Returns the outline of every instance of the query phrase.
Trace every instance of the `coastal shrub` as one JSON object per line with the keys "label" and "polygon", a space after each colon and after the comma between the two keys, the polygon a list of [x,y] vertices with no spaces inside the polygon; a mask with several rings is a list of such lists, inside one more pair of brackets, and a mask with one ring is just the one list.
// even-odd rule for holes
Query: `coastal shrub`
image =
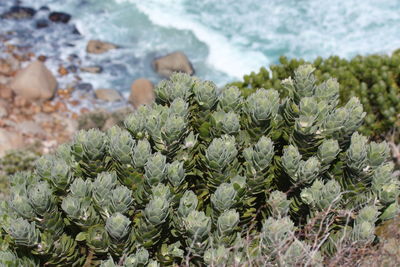
{"label": "coastal shrub", "polygon": [[20,149],[8,151],[4,156],[0,158],[0,199],[4,199],[5,196],[8,195],[9,187],[8,178],[17,172],[22,171],[33,170],[35,161],[39,158],[41,154],[37,145],[35,144],[24,149]]}
{"label": "coastal shrub", "polygon": [[[365,123],[359,130],[364,134],[379,137],[383,135],[391,135],[394,130],[395,142],[400,142],[400,50],[396,50],[392,55],[379,55],[357,56],[349,60],[344,59],[337,56],[332,56],[326,59],[318,58],[311,62],[316,69],[314,73],[317,79],[321,81],[330,77],[336,78],[340,84],[340,106],[345,105],[351,97],[356,96],[359,98],[367,114],[365,119]],[[258,73],[253,72],[249,75],[245,75],[243,81],[232,83],[240,89],[245,97],[259,88],[273,88],[280,92],[280,96],[286,96],[288,92],[284,90],[284,88],[279,81],[293,75],[295,69],[306,62],[301,59],[292,59],[290,60],[285,57],[280,57],[280,64],[270,66],[271,73],[263,66]]]}
{"label": "coastal shrub", "polygon": [[152,106],[143,106],[126,118],[122,128],[116,126],[105,132],[93,129],[78,132],[72,143],[60,146],[54,155],[46,155],[38,160],[34,172],[19,172],[11,178],[11,196],[9,201],[1,203],[0,218],[1,231],[0,248],[0,263],[9,266],[171,266],[207,265],[216,266],[268,265],[291,266],[304,265],[321,266],[324,260],[345,245],[377,243],[374,227],[398,214],[399,183],[393,174],[393,164],[389,160],[388,144],[371,142],[357,131],[365,116],[361,103],[354,96],[342,107],[337,107],[339,100],[339,83],[333,78],[317,84],[312,65],[304,65],[296,69],[293,78],[282,80],[282,85],[288,92],[288,98],[281,99],[275,89],[260,89],[244,99],[237,87],[224,88],[219,94],[214,83],[197,79],[184,74],[175,74],[168,80],[160,82],[156,88],[157,103]]}

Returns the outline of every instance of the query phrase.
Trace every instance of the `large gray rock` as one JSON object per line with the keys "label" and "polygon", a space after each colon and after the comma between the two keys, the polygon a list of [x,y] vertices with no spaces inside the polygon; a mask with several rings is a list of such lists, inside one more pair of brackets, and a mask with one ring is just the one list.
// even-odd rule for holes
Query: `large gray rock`
{"label": "large gray rock", "polygon": [[41,61],[34,61],[25,68],[20,70],[14,78],[10,85],[10,86],[16,94],[28,100],[34,101],[37,100],[46,100],[51,99],[54,95],[55,91],[57,87],[57,81],[53,75],[46,67]]}
{"label": "large gray rock", "polygon": [[96,54],[101,54],[113,49],[116,49],[117,47],[117,46],[111,43],[101,41],[97,40],[90,40],[87,45],[86,51],[89,53]]}
{"label": "large gray rock", "polygon": [[142,105],[148,105],[153,103],[155,99],[154,89],[153,84],[149,80],[142,78],[135,80],[131,86],[131,92],[129,98],[129,102],[135,107],[133,108],[137,108]]}
{"label": "large gray rock", "polygon": [[192,75],[194,74],[194,70],[191,63],[190,62],[186,55],[182,52],[177,51],[160,58],[155,59],[153,62],[153,67],[156,72],[162,76],[169,78],[173,73],[174,72],[183,72]]}

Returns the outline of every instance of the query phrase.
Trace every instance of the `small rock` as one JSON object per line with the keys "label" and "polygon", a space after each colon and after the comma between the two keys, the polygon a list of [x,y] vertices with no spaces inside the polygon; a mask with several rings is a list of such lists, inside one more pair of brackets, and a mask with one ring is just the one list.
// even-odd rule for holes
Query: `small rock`
{"label": "small rock", "polygon": [[39,29],[45,28],[49,26],[49,24],[48,20],[44,19],[40,19],[36,21],[36,28]]}
{"label": "small rock", "polygon": [[11,88],[3,84],[0,84],[0,99],[8,99],[12,98],[13,94],[13,92]]}
{"label": "small rock", "polygon": [[88,67],[82,67],[79,69],[83,72],[96,73],[101,73],[102,71],[102,67],[98,66],[90,66]]}
{"label": "small rock", "polygon": [[35,15],[36,11],[32,8],[19,6],[12,6],[10,10],[5,13],[1,15],[1,18],[6,19],[27,19],[31,18]]}
{"label": "small rock", "polygon": [[38,9],[41,11],[50,11],[50,8],[47,6],[42,6]]}
{"label": "small rock", "polygon": [[155,99],[155,97],[153,85],[149,80],[142,78],[141,79],[135,80],[131,86],[131,92],[129,98],[129,102],[136,108],[137,108],[141,105],[146,105],[153,103]]}
{"label": "small rock", "polygon": [[24,146],[24,140],[22,136],[19,132],[14,131],[10,131],[5,129],[0,128],[0,145],[1,143],[0,150],[0,157],[2,157],[5,153],[7,151],[12,149],[16,149],[20,148]]}
{"label": "small rock", "polygon": [[57,92],[58,96],[59,96],[63,98],[70,98],[71,95],[71,91],[67,89],[59,89]]}
{"label": "small rock", "polygon": [[56,23],[64,23],[64,24],[68,23],[71,18],[71,15],[68,14],[63,12],[51,12],[49,15],[49,20]]}
{"label": "small rock", "polygon": [[55,105],[56,110],[60,112],[64,112],[68,111],[68,109],[65,103],[64,103],[60,101],[58,101]]}
{"label": "small rock", "polygon": [[0,74],[2,75],[11,76],[13,71],[11,64],[6,60],[4,59],[0,59]]}
{"label": "small rock", "polygon": [[42,107],[42,111],[46,113],[52,113],[56,111],[57,109],[57,107],[51,102],[48,101],[44,103]]}
{"label": "small rock", "polygon": [[44,100],[52,98],[54,94],[57,87],[57,81],[53,75],[46,67],[41,61],[34,61],[25,68],[19,71],[11,83],[10,86],[16,94],[21,96],[29,100]]}
{"label": "small rock", "polygon": [[95,92],[96,98],[106,101],[111,102],[121,101],[123,99],[121,95],[118,91],[111,89],[97,89]]}
{"label": "small rock", "polygon": [[77,85],[76,88],[76,89],[84,91],[88,91],[86,92],[93,90],[93,88],[92,84],[88,83],[81,83]]}
{"label": "small rock", "polygon": [[66,68],[68,72],[75,73],[76,73],[78,68],[74,65],[71,65]]}
{"label": "small rock", "polygon": [[192,75],[194,74],[194,70],[191,64],[186,55],[182,52],[177,51],[177,52],[172,53],[160,58],[155,59],[153,62],[153,67],[156,72],[162,76],[169,78],[173,73],[174,72],[183,72]]}
{"label": "small rock", "polygon": [[101,54],[106,52],[112,49],[116,49],[117,47],[117,46],[111,43],[101,41],[97,40],[90,40],[87,45],[86,51],[89,53],[96,54]]}
{"label": "small rock", "polygon": [[47,57],[43,55],[39,55],[37,59],[42,62],[45,62],[47,59]]}
{"label": "small rock", "polygon": [[60,66],[58,70],[58,73],[62,76],[64,76],[68,74],[69,73],[67,69],[65,67],[61,66]]}

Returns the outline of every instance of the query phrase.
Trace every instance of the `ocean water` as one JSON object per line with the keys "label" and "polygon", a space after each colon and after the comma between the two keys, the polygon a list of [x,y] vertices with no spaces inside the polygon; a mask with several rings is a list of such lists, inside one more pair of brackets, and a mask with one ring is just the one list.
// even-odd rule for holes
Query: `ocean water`
{"label": "ocean water", "polygon": [[[86,65],[103,65],[105,74],[80,74],[84,80],[90,81],[97,88],[114,88],[127,93],[132,80],[141,77],[146,77],[157,83],[160,79],[151,68],[151,62],[154,58],[179,49],[186,53],[193,64],[197,76],[214,81],[221,86],[228,82],[240,79],[243,75],[277,62],[280,55],[311,60],[318,56],[326,57],[334,55],[350,58],[358,54],[389,53],[400,47],[400,0],[242,0],[96,0],[22,0],[23,4],[37,8],[46,5],[51,9],[70,13],[73,17],[71,21],[84,36],[70,41],[69,47],[54,48],[53,52],[65,58],[72,53],[78,54]],[[118,44],[123,48],[101,55],[86,55],[85,50],[86,42],[91,39],[98,39]],[[36,45],[36,49],[44,53],[49,53],[49,45]],[[62,38],[63,32],[53,31],[53,43]]]}

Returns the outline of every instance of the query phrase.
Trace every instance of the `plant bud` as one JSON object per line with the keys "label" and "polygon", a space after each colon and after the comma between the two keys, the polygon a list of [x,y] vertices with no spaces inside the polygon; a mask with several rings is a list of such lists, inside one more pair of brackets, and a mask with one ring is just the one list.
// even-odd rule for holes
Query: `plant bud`
{"label": "plant bud", "polygon": [[356,132],[352,135],[351,139],[351,143],[349,148],[346,152],[346,160],[347,158],[346,164],[352,169],[359,172],[364,171],[362,170],[366,167],[367,159],[367,148],[368,150],[367,142],[367,138],[363,136],[358,134],[358,132]]}
{"label": "plant bud", "polygon": [[136,112],[129,115],[127,117],[124,121],[124,125],[127,130],[136,138],[141,139],[146,136],[145,121],[148,111],[148,107],[146,106],[140,106]]}
{"label": "plant bud", "polygon": [[120,241],[125,238],[128,234],[130,230],[130,225],[131,223],[129,219],[120,213],[116,213],[110,217],[106,220],[105,228],[110,236],[112,238],[117,241]]}
{"label": "plant bud", "polygon": [[310,183],[314,181],[318,176],[320,172],[321,167],[320,163],[316,157],[311,157],[306,161],[301,161],[299,166],[298,173],[296,177],[299,182],[303,182]]}
{"label": "plant bud", "polygon": [[167,144],[171,144],[171,143],[180,139],[186,127],[186,123],[183,117],[175,115],[172,115],[167,118],[164,125],[161,129],[162,133],[162,139],[166,141]]}
{"label": "plant bud", "polygon": [[169,201],[171,197],[171,194],[170,189],[168,186],[161,183],[159,184],[158,184],[151,189],[152,193],[152,197],[157,197],[164,198]]}
{"label": "plant bud", "polygon": [[236,202],[235,198],[237,193],[232,184],[224,183],[217,187],[217,188],[214,194],[211,195],[211,203],[213,204],[213,208],[217,210],[219,212],[223,212],[233,207]]}
{"label": "plant bud", "polygon": [[194,98],[199,106],[202,108],[200,109],[207,110],[213,108],[213,107],[217,100],[217,97],[216,92],[217,88],[215,84],[214,83],[210,81],[206,81],[202,82],[197,80],[194,84],[193,90],[194,94]]}
{"label": "plant bud", "polygon": [[339,96],[339,84],[336,79],[332,78],[329,79],[318,86],[317,86],[315,91],[315,95],[319,100],[320,101],[325,101],[329,103],[332,103],[336,107]]}
{"label": "plant bud", "polygon": [[179,216],[182,218],[187,217],[189,213],[197,208],[198,204],[198,199],[196,195],[190,190],[186,191],[185,192],[180,200],[180,203],[177,211]]}
{"label": "plant bud", "polygon": [[238,225],[239,221],[239,213],[238,213],[234,210],[227,210],[222,213],[218,218],[217,224],[217,228],[219,232],[219,235],[223,237],[223,236],[228,235],[233,232],[235,227]]}
{"label": "plant bud", "polygon": [[133,155],[133,159],[134,167],[139,168],[143,168],[148,160],[151,156],[152,153],[150,144],[147,139],[143,139],[138,141],[137,144],[134,149]]}
{"label": "plant bud", "polygon": [[142,248],[141,248],[137,250],[136,253],[131,255],[126,258],[125,262],[125,266],[128,267],[133,267],[144,266],[148,263],[149,259],[149,253],[146,249]]}
{"label": "plant bud", "polygon": [[302,65],[297,68],[294,72],[294,83],[295,91],[296,95],[300,98],[312,96],[315,90],[315,85],[316,81],[315,77],[313,73],[316,69],[309,64],[306,65]]}
{"label": "plant bud", "polygon": [[73,178],[69,165],[63,160],[61,159],[54,159],[53,162],[51,170],[51,182],[56,188],[60,190],[64,190],[70,185]]}
{"label": "plant bud", "polygon": [[181,98],[177,98],[175,99],[174,99],[170,106],[170,109],[171,115],[174,115],[178,117],[186,118],[188,114],[188,109],[189,105],[186,101]]}
{"label": "plant bud", "polygon": [[206,216],[204,212],[201,212],[194,210],[189,213],[189,214],[184,220],[185,229],[190,235],[192,237],[196,240],[203,240],[208,237],[209,234],[211,229],[211,222],[210,218]]}
{"label": "plant bud", "polygon": [[269,250],[273,250],[278,246],[290,240],[294,237],[294,230],[295,230],[293,222],[291,221],[289,217],[285,217],[277,219],[270,217],[263,223],[261,234],[261,241],[264,246]]}
{"label": "plant bud", "polygon": [[208,147],[206,151],[206,159],[207,157],[209,167],[216,170],[222,170],[230,163],[235,159],[238,153],[235,144],[235,138],[232,136],[225,135],[220,138],[215,138]]}
{"label": "plant bud", "polygon": [[156,185],[164,180],[166,173],[166,157],[160,153],[158,152],[151,156],[148,160],[144,167],[145,171],[145,176],[147,181],[151,186]]}
{"label": "plant bud", "polygon": [[301,158],[301,156],[297,148],[298,147],[296,147],[292,145],[287,146],[289,147],[284,148],[283,152],[282,161],[282,165],[285,171],[289,176],[294,177],[295,177],[298,169],[299,169]]}
{"label": "plant bud", "polygon": [[131,164],[132,158],[132,154],[135,144],[135,142],[131,136],[128,132],[116,126],[114,126],[108,130],[107,133],[109,141],[109,145],[108,150],[111,157],[119,162],[123,164]]}
{"label": "plant bud", "polygon": [[274,156],[274,147],[273,143],[270,138],[268,138],[264,136],[263,135],[255,145],[254,146],[254,150],[252,147],[246,148],[243,152],[245,158],[247,162],[251,163],[251,164],[257,171],[261,171],[266,169],[270,164],[273,156]]}
{"label": "plant bud", "polygon": [[367,158],[368,156],[368,163],[372,168],[376,168],[382,164],[387,161],[387,160],[390,156],[390,149],[387,143],[385,142],[380,143],[372,142],[371,142],[368,147]]}
{"label": "plant bud", "polygon": [[168,217],[169,211],[169,202],[166,198],[154,196],[146,206],[144,210],[144,214],[146,218],[150,223],[154,225],[158,225],[165,222],[166,218]]}
{"label": "plant bud", "polygon": [[107,144],[104,133],[96,129],[91,129],[86,131],[82,130],[77,133],[75,137],[74,141],[77,146],[82,147],[84,154],[90,159],[94,160],[99,158],[103,156],[106,148]]}
{"label": "plant bud", "polygon": [[99,174],[98,174],[96,179],[95,180],[92,184],[93,199],[98,203],[100,204],[105,198],[109,197],[109,192],[116,187],[117,183],[117,176],[115,172],[103,172]]}
{"label": "plant bud", "polygon": [[315,207],[321,211],[326,209],[330,207],[332,208],[341,198],[341,188],[338,182],[334,180],[330,180],[325,184],[321,181],[317,179],[311,187],[303,189],[301,193],[301,198],[303,202],[309,205],[314,208]]}
{"label": "plant bud", "polygon": [[33,208],[32,207],[29,203],[29,201],[26,195],[16,192],[16,189],[13,188],[14,192],[11,196],[10,203],[11,208],[18,213],[18,215],[28,219],[35,217],[35,213]]}
{"label": "plant bud", "polygon": [[17,245],[20,245],[28,247],[32,247],[36,245],[39,241],[39,237],[40,233],[39,230],[37,230],[35,226],[35,222],[30,223],[26,220],[21,218],[16,218],[18,219],[12,219],[8,232]]}
{"label": "plant bud", "polygon": [[339,145],[337,141],[332,139],[325,139],[322,144],[319,146],[317,154],[318,159],[320,160],[323,166],[327,166],[328,165],[336,159],[340,151]]}
{"label": "plant bud", "polygon": [[121,185],[112,190],[111,194],[111,198],[112,212],[122,213],[123,214],[127,212],[131,207],[133,203],[132,193],[131,189],[130,191],[127,187]]}
{"label": "plant bud", "polygon": [[72,195],[76,197],[81,198],[89,197],[91,194],[91,192],[92,184],[90,180],[85,180],[85,182],[82,178],[78,178],[74,180],[69,189]]}
{"label": "plant bud", "polygon": [[38,215],[42,215],[42,214],[51,212],[55,207],[54,198],[51,191],[50,187],[47,182],[39,182],[39,183],[32,185],[28,188],[28,196],[29,202],[30,204]]}
{"label": "plant bud", "polygon": [[284,193],[280,191],[273,191],[270,195],[268,200],[267,202],[271,210],[272,216],[275,218],[280,218],[285,216],[289,213],[290,205],[291,201],[287,199],[287,195]]}
{"label": "plant bud", "polygon": [[219,100],[218,107],[222,110],[226,112],[233,111],[239,111],[243,102],[243,98],[241,95],[240,91],[237,87],[233,86],[223,88],[218,98]]}
{"label": "plant bud", "polygon": [[175,161],[170,164],[167,164],[167,175],[168,179],[172,186],[177,187],[184,181],[186,174],[185,176],[184,164],[183,162]]}
{"label": "plant bud", "polygon": [[280,102],[279,93],[273,89],[266,90],[264,89],[258,89],[255,93],[251,94],[246,100],[244,109],[247,114],[252,118],[253,122],[257,123],[263,121],[272,119],[277,114]]}

